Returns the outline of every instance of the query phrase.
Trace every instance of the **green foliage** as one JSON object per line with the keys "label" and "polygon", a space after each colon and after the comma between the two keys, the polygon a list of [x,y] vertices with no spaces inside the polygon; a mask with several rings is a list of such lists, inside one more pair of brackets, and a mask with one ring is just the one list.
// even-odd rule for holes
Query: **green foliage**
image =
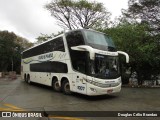
{"label": "green foliage", "polygon": [[[160,19],[159,15],[160,11],[160,1],[158,0],[129,0],[128,4],[129,6],[127,10],[122,10],[123,16],[120,21],[123,26],[124,31],[122,32],[125,32],[127,37],[122,38],[128,43],[121,42],[121,44],[126,44],[126,46],[128,46],[126,50],[130,54],[131,58],[131,65],[133,70],[137,71],[139,83],[142,83],[143,78],[144,79],[152,79],[152,76],[157,76],[155,75],[160,74],[160,47]],[[121,30],[119,28],[120,24],[116,29]],[[123,24],[126,23],[126,22],[131,24]],[[130,25],[131,29],[128,29]],[[124,45],[123,45],[119,47],[124,47]],[[139,29],[135,29],[135,27],[137,28]],[[132,40],[135,39],[135,41]],[[128,36],[128,41],[127,39]]]}
{"label": "green foliage", "polygon": [[40,33],[42,34],[36,38],[37,40],[38,41],[34,44],[39,44],[50,39],[54,37],[53,35],[44,34]]}
{"label": "green foliage", "polygon": [[39,44],[53,38],[63,33],[63,31],[60,31],[56,34],[52,33],[51,35],[45,34],[40,33],[42,34],[36,38],[37,40],[35,44]]}
{"label": "green foliage", "polygon": [[[13,55],[13,49],[15,46],[14,45],[14,41],[12,40],[16,38],[16,35],[14,33],[10,33],[10,35],[8,36],[9,33],[6,31],[2,32],[0,32],[0,57],[1,55],[0,60],[0,71],[4,70],[2,69],[6,70],[8,66],[8,64],[11,60],[11,58]],[[13,45],[14,47],[12,47]]]}
{"label": "green foliage", "polygon": [[152,30],[154,34],[158,32],[159,34],[160,30],[160,19],[159,15],[160,11],[160,0],[129,0],[129,3],[128,1],[129,8],[127,10],[123,10],[123,14],[128,20],[129,21],[136,21],[138,20],[142,22],[143,23],[148,23],[152,29]]}
{"label": "green foliage", "polygon": [[12,69],[12,62],[13,64],[13,70],[14,70],[18,72],[20,72],[20,66],[21,56],[21,52],[25,49],[33,45],[33,44],[30,43],[25,39],[18,36],[12,32],[11,33],[7,31],[0,31],[0,57],[1,55],[0,60],[0,71],[11,71]]}
{"label": "green foliage", "polygon": [[128,53],[130,57],[130,65],[132,69],[132,71],[136,71],[138,73],[140,81],[144,79],[151,79],[151,75],[155,75],[159,72],[155,70],[158,69],[160,70],[160,53],[159,51],[160,47],[158,43],[157,45],[157,39],[160,39],[160,35],[154,35],[154,36],[149,33],[150,27],[146,24],[140,24],[136,23],[134,24],[124,23],[115,27],[104,30],[105,33],[112,37],[116,45],[118,50],[120,50],[124,51]]}
{"label": "green foliage", "polygon": [[74,0],[54,0],[48,4],[46,4],[45,8],[50,11],[51,15],[55,18],[56,18],[58,22],[61,27],[70,29],[85,28],[96,28],[107,27],[110,15],[110,14],[105,8],[102,3],[95,2],[95,1],[79,0],[80,1]]}

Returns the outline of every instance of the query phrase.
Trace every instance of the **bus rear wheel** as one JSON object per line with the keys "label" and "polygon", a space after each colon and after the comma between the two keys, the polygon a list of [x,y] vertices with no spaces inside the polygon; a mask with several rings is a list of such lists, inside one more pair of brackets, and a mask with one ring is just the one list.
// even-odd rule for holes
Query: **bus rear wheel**
{"label": "bus rear wheel", "polygon": [[61,88],[58,82],[57,78],[54,78],[52,84],[52,89],[53,87],[54,91],[59,92],[61,91]]}
{"label": "bus rear wheel", "polygon": [[66,80],[62,82],[62,90],[64,94],[69,95],[71,94],[70,87],[68,80]]}

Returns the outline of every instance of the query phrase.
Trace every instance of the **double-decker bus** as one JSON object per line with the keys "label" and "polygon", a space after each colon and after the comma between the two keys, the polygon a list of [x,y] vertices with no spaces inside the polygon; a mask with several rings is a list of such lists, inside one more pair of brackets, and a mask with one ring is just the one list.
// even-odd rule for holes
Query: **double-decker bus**
{"label": "double-decker bus", "polygon": [[55,91],[62,91],[66,94],[71,94],[71,92],[75,92],[91,96],[98,95],[110,94],[120,92],[122,83],[121,80],[119,64],[119,54],[125,55],[127,64],[129,61],[129,57],[127,53],[121,51],[117,51],[113,42],[112,39],[105,34],[100,32],[88,29],[79,29],[77,30],[72,30],[64,33],[54,38],[43,43],[30,48],[22,52],[22,62],[21,60],[22,68],[22,72],[21,74],[23,79],[28,83],[34,82],[49,86],[52,86]]}

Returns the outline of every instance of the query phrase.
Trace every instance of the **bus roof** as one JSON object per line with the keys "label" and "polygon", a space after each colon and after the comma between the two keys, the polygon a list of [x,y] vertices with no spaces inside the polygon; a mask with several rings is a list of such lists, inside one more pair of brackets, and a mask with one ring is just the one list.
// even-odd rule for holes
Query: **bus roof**
{"label": "bus roof", "polygon": [[65,32],[55,37],[41,43],[31,47],[25,50],[21,53],[22,55],[22,53],[27,51],[38,46],[50,41],[56,38],[61,37],[65,34],[71,32],[80,30],[81,31],[86,30],[93,31],[99,33],[104,34],[104,33],[91,29],[73,29],[75,30],[70,30],[66,32],[64,31]]}

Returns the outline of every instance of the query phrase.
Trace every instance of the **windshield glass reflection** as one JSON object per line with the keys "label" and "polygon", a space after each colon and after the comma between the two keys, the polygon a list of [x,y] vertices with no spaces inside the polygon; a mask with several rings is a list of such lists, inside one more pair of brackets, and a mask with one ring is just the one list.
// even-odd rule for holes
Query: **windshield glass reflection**
{"label": "windshield glass reflection", "polygon": [[91,69],[91,74],[95,77],[103,79],[114,79],[120,76],[119,68],[118,57],[119,56],[108,56],[96,54],[94,62],[92,62]]}
{"label": "windshield glass reflection", "polygon": [[108,36],[104,34],[98,32],[85,30],[84,34],[86,39],[84,40],[86,40],[86,44],[88,44],[88,45],[93,47],[94,48],[104,50],[111,51],[115,51],[115,49],[116,51],[115,46],[111,38]]}

